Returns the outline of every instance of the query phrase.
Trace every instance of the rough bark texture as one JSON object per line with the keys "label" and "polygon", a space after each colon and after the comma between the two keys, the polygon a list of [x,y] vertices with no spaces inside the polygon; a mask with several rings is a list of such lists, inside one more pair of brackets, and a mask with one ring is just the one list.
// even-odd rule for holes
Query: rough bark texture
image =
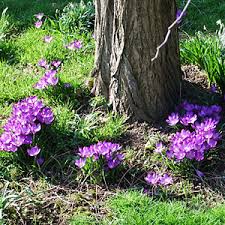
{"label": "rough bark texture", "polygon": [[159,57],[152,63],[151,59],[155,54],[156,48],[163,40],[167,31],[168,26],[174,21],[176,12],[176,5],[175,0],[95,0],[96,12],[96,22],[95,27],[96,45],[95,68],[93,72],[95,79],[94,91],[96,95],[101,94],[105,96],[111,103],[114,111],[121,113],[125,113],[129,118],[148,121],[160,119],[164,116],[173,108],[179,97],[180,92],[181,74],[179,56],[177,30],[173,30],[171,37],[165,47],[161,49]]}

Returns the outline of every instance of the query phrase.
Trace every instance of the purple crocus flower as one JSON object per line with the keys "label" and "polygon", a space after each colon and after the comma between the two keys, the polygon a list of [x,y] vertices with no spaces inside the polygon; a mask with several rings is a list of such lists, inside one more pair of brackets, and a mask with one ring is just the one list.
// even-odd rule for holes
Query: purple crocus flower
{"label": "purple crocus flower", "polygon": [[6,144],[9,144],[11,142],[12,138],[12,137],[11,133],[7,132],[3,133],[0,137],[0,141]]}
{"label": "purple crocus flower", "polygon": [[75,165],[80,168],[83,168],[85,166],[86,160],[85,158],[81,158],[75,161]]}
{"label": "purple crocus flower", "polygon": [[178,19],[177,25],[178,23],[179,25],[182,21],[182,19],[185,15],[186,17],[186,13],[185,11],[181,17],[181,15],[183,10],[179,9],[178,9],[176,13],[176,19]]}
{"label": "purple crocus flower", "polygon": [[108,158],[107,156],[107,165],[109,169],[113,169],[117,167],[121,162],[123,159],[124,161],[124,155],[122,154],[117,154],[113,156],[111,154]]}
{"label": "purple crocus flower", "polygon": [[181,105],[181,108],[188,112],[192,112],[199,106],[189,103],[189,102],[185,100]]}
{"label": "purple crocus flower", "polygon": [[120,160],[116,159],[110,159],[112,160],[108,160],[107,164],[109,169],[112,169],[116,167],[120,164]]}
{"label": "purple crocus flower", "polygon": [[55,70],[50,70],[45,73],[45,77],[50,78],[50,77],[54,77],[57,73],[57,71]]}
{"label": "purple crocus flower", "polygon": [[125,154],[117,153],[115,157],[119,160],[121,161],[124,160],[125,156],[123,155]]}
{"label": "purple crocus flower", "polygon": [[60,60],[56,60],[54,61],[50,64],[56,68],[58,68],[61,64],[62,62]]}
{"label": "purple crocus flower", "polygon": [[47,125],[52,123],[54,119],[54,116],[52,111],[51,108],[47,107],[43,108],[37,116],[38,121],[40,121],[42,123],[47,124]]}
{"label": "purple crocus flower", "polygon": [[156,144],[156,147],[154,151],[157,153],[162,153],[165,148],[165,147],[162,142],[160,142]]}
{"label": "purple crocus flower", "polygon": [[35,146],[36,147],[33,147],[27,150],[28,155],[31,156],[35,156],[39,154],[41,150],[39,147]]}
{"label": "purple crocus flower", "polygon": [[161,178],[162,177],[154,172],[150,172],[150,174],[149,172],[145,178],[145,181],[149,184],[153,185],[157,185],[159,182]]}
{"label": "purple crocus flower", "polygon": [[35,22],[35,27],[37,28],[41,28],[41,27],[43,23],[40,19],[39,21]]}
{"label": "purple crocus flower", "polygon": [[214,130],[216,127],[219,121],[211,118],[209,118],[205,119],[202,123],[196,123],[195,128],[198,132],[203,131],[201,132],[206,132],[212,130]]}
{"label": "purple crocus flower", "polygon": [[53,37],[48,35],[44,37],[43,41],[46,43],[50,43],[53,39]]}
{"label": "purple crocus flower", "polygon": [[222,107],[218,105],[213,105],[209,108],[211,109],[213,113],[220,113],[222,111]]}
{"label": "purple crocus flower", "polygon": [[91,146],[87,147],[79,148],[79,155],[84,158],[89,158],[93,156],[95,152],[94,151],[93,146]]}
{"label": "purple crocus flower", "polygon": [[25,138],[27,136],[23,135],[17,135],[19,136],[15,136],[13,137],[11,142],[14,146],[19,147],[24,144]]}
{"label": "purple crocus flower", "polygon": [[179,117],[178,113],[172,113],[169,117],[168,115],[168,119],[165,121],[171,126],[175,126],[179,121]]}
{"label": "purple crocus flower", "polygon": [[188,126],[190,124],[194,124],[197,120],[197,115],[192,112],[187,112],[180,120],[181,124],[185,125],[183,126]]}
{"label": "purple crocus flower", "polygon": [[42,19],[44,15],[44,13],[39,13],[34,15],[38,20],[42,20]]}
{"label": "purple crocus flower", "polygon": [[165,186],[169,185],[173,183],[173,178],[167,174],[164,174],[160,179],[160,184]]}
{"label": "purple crocus flower", "polygon": [[41,124],[39,123],[35,124],[37,123],[33,123],[32,125],[29,133],[35,134],[36,133],[40,131],[41,129]]}
{"label": "purple crocus flower", "polygon": [[71,88],[73,86],[69,83],[64,83],[64,87],[67,88]]}
{"label": "purple crocus flower", "polygon": [[72,42],[65,47],[71,50],[81,49],[82,48],[82,44],[81,41],[77,40],[76,40]]}
{"label": "purple crocus flower", "polygon": [[43,157],[40,157],[36,159],[36,161],[38,165],[42,165],[44,162],[45,161]]}
{"label": "purple crocus flower", "polygon": [[211,84],[210,89],[210,90],[212,93],[216,93],[218,89],[217,90],[217,85],[215,84]]}
{"label": "purple crocus flower", "polygon": [[204,173],[196,169],[195,171],[198,177],[202,178],[203,176],[204,178]]}
{"label": "purple crocus flower", "polygon": [[23,145],[24,144],[32,144],[32,136],[31,135],[27,135],[25,138]]}
{"label": "purple crocus flower", "polygon": [[44,75],[33,87],[36,89],[43,89],[49,86],[50,85],[55,86],[58,82],[58,78],[54,76],[58,73],[57,72],[56,70],[50,70],[48,71],[44,74]]}
{"label": "purple crocus flower", "polygon": [[55,86],[58,82],[58,78],[56,77],[50,77],[46,79],[47,84],[50,85]]}
{"label": "purple crocus flower", "polygon": [[154,172],[149,172],[145,178],[146,182],[151,185],[160,185],[167,186],[173,183],[173,178],[167,174],[162,175],[162,176]]}
{"label": "purple crocus flower", "polygon": [[46,83],[44,79],[41,79],[40,81],[36,83],[33,87],[36,89],[40,89],[39,90],[43,89],[47,87]]}
{"label": "purple crocus flower", "polygon": [[166,152],[166,156],[170,159],[172,159],[174,156],[173,151],[167,150]]}
{"label": "purple crocus flower", "polygon": [[42,67],[46,69],[48,68],[48,64],[46,60],[44,59],[40,59],[38,63],[38,66]]}

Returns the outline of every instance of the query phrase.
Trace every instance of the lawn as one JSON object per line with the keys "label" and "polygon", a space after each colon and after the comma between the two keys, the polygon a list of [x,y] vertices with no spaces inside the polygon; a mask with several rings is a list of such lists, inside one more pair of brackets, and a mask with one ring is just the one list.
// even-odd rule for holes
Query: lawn
{"label": "lawn", "polygon": [[[225,224],[224,187],[224,147],[223,138],[215,150],[209,153],[203,162],[186,161],[179,164],[153,152],[159,142],[168,143],[170,133],[178,131],[179,127],[173,130],[164,123],[154,127],[145,123],[131,125],[126,122],[126,118],[112,113],[110,106],[103,96],[94,97],[91,93],[94,78],[90,76],[94,63],[95,41],[93,37],[94,9],[92,2],[87,0],[82,3],[58,0],[53,1],[49,0],[6,0],[0,2],[0,12],[5,11],[0,18],[0,130],[3,134],[7,122],[13,111],[16,119],[12,120],[11,127],[22,130],[24,140],[32,139],[32,144],[21,146],[17,152],[0,151],[0,224],[69,224],[73,225],[98,224],[139,225],[156,224],[219,225]],[[183,64],[188,64],[183,69],[186,74],[186,80],[194,86],[200,86],[203,91],[194,96],[196,90],[187,92],[200,107],[221,104],[221,92],[211,93],[208,87],[213,83],[223,86],[225,79],[221,78],[225,70],[219,59],[224,51],[218,43],[218,38],[213,34],[217,28],[216,21],[220,19],[225,22],[225,5],[224,1],[193,0],[187,14],[180,27],[180,33],[190,37],[181,41],[181,59]],[[145,179],[148,171],[159,171],[161,167],[163,173],[173,177],[173,184],[167,179],[169,185],[153,186]],[[89,157],[85,162],[79,156],[91,149],[99,149],[105,151],[110,148],[115,149],[115,161],[106,158],[103,152],[97,159]],[[30,122],[27,128],[25,121],[21,122],[17,113],[26,109],[26,104],[30,106],[25,118],[37,118],[41,125]],[[37,13],[44,13],[41,26],[37,26]],[[217,127],[222,134],[224,125],[223,121]],[[18,128],[17,120],[24,124],[23,128]],[[41,109],[36,114],[37,104],[41,104]],[[44,84],[49,86],[43,89],[36,87]],[[38,100],[34,104],[31,96],[36,96]],[[179,7],[184,6],[184,1],[179,1]],[[196,34],[199,30],[205,33]],[[208,31],[203,31],[205,25]],[[220,112],[214,112],[217,117]],[[195,63],[198,67],[190,66]],[[55,75],[48,75],[49,71]]]}
{"label": "lawn", "polygon": [[[174,225],[178,224],[193,225],[201,225],[224,224],[225,222],[224,216],[225,212],[225,206],[221,204],[213,208],[202,205],[201,201],[196,197],[190,200],[189,204],[182,201],[171,201],[155,200],[147,196],[135,191],[129,191],[131,192],[121,193],[107,201],[106,205],[107,205],[110,211],[109,217],[101,222],[101,224],[136,225],[146,225],[150,224],[161,225]],[[80,215],[74,218],[72,224],[84,224],[87,220],[87,224],[98,224],[93,218],[89,217],[83,217]]]}
{"label": "lawn", "polygon": [[[186,18],[184,22],[181,27],[184,31],[191,35],[198,31],[204,31],[206,27],[208,32],[214,32],[216,31],[218,27],[216,24],[216,22],[221,19],[224,24],[225,22],[225,17],[224,13],[225,7],[225,2],[222,0],[215,1],[205,0],[192,0],[188,9]],[[182,0],[178,0],[178,5],[181,9],[183,7],[186,1]]]}

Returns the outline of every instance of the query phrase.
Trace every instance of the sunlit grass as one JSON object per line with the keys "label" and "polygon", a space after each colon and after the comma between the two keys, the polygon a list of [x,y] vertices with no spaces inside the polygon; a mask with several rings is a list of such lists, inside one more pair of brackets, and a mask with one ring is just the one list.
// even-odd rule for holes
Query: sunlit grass
{"label": "sunlit grass", "polygon": [[106,204],[109,211],[108,215],[102,220],[98,221],[91,216],[84,215],[86,214],[81,214],[78,216],[74,216],[74,219],[72,219],[71,224],[81,224],[84,220],[86,225],[91,224],[108,225],[106,224],[121,225],[175,225],[179,224],[186,225],[213,225],[211,224],[221,225],[225,223],[225,205],[219,203],[217,206],[210,208],[201,201],[194,197],[189,203],[184,201],[170,200],[166,201],[160,200],[155,200],[151,197],[142,194],[136,191],[132,191],[118,194],[114,197],[109,199]]}

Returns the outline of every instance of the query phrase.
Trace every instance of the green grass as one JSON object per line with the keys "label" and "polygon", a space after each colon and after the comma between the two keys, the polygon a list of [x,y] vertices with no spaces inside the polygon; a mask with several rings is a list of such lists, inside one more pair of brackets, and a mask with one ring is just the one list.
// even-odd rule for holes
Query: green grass
{"label": "green grass", "polygon": [[102,220],[98,222],[91,216],[86,216],[83,214],[74,217],[71,222],[72,225],[79,224],[83,221],[83,225],[94,224],[104,225],[108,224],[117,225],[148,225],[152,224],[157,225],[203,225],[223,225],[225,222],[225,205],[219,204],[213,207],[207,206],[203,201],[196,198],[191,199],[191,202],[171,200],[166,201],[156,200],[152,198],[142,194],[136,191],[131,191],[129,192],[121,193],[112,198],[107,201],[106,206],[109,212],[107,217]]}
{"label": "green grass", "polygon": [[[225,7],[225,2],[222,0],[213,1],[211,0],[192,0],[192,1],[189,8],[188,7],[187,15],[185,18],[181,27],[182,30],[184,30],[190,34],[193,34],[198,31],[202,31],[204,30],[204,26],[207,28],[208,32],[215,32],[217,28],[216,21],[220,19],[221,19],[224,24],[225,22],[225,13],[224,15]],[[182,3],[187,1],[179,0],[178,3],[179,8],[185,7]]]}
{"label": "green grass", "polygon": [[5,0],[0,2],[0,11],[8,7],[8,13],[11,17],[11,21],[17,28],[22,29],[32,25],[35,19],[34,20],[34,15],[37,13],[42,12],[49,16],[54,16],[57,9],[62,10],[65,5],[71,1],[67,0],[63,0],[65,1],[59,0],[52,1],[50,0],[41,1],[37,0],[29,0],[31,1],[23,0]]}

